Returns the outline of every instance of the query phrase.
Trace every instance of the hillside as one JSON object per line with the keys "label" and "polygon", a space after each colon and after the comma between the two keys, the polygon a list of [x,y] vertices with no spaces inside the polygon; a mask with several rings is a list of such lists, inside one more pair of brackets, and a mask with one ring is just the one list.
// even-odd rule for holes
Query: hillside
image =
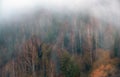
{"label": "hillside", "polygon": [[111,22],[107,22],[91,15],[92,14],[80,12],[81,13],[74,14],[76,13],[61,13],[53,12],[45,10],[40,10],[26,16],[22,19],[18,18],[18,20],[12,21],[5,23],[6,22],[1,22],[0,35],[0,77],[102,77],[119,77],[120,69],[120,49],[119,45],[120,41],[120,32],[118,28],[119,27],[115,24]]}

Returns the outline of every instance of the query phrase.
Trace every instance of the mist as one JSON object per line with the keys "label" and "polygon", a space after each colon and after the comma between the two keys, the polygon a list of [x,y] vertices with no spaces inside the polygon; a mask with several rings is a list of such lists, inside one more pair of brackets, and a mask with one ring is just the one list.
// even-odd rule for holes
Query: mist
{"label": "mist", "polygon": [[80,0],[1,0],[0,3],[0,77],[120,77],[120,21],[120,1],[118,0]]}
{"label": "mist", "polygon": [[15,17],[20,17],[22,16],[20,15],[25,15],[21,17],[23,17],[26,15],[32,13],[30,12],[35,12],[37,10],[42,9],[46,9],[50,11],[55,11],[63,13],[63,14],[67,12],[69,13],[70,12],[76,13],[81,12],[87,12],[94,16],[99,18],[105,21],[110,22],[117,23],[117,25],[119,24],[120,14],[120,9],[119,11],[120,5],[120,4],[119,0],[110,0],[112,1],[106,0],[88,0],[90,1],[84,0],[68,0],[70,1],[66,0],[50,0],[52,1],[44,0],[1,0],[0,11],[0,20],[9,20],[7,21],[12,20],[9,18],[14,18],[19,19]]}

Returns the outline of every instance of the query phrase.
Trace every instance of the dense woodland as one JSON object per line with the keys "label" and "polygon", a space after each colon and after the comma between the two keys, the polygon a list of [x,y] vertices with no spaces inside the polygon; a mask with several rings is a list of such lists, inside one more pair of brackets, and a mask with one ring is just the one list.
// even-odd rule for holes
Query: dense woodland
{"label": "dense woodland", "polygon": [[42,10],[30,15],[29,15],[22,19],[9,22],[5,21],[0,23],[1,26],[0,31],[0,77],[120,77],[120,34],[119,27],[115,24],[111,22],[106,22],[95,17],[89,14],[80,12],[81,13],[75,14],[70,14],[53,13],[48,11]]}

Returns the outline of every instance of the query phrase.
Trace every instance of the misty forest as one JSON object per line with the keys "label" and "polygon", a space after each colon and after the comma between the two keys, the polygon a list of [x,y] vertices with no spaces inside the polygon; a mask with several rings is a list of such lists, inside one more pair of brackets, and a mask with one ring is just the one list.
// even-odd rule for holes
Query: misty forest
{"label": "misty forest", "polygon": [[120,77],[120,25],[118,21],[120,20],[114,17],[114,13],[111,17],[114,18],[110,20],[101,15],[102,17],[100,18],[92,14],[91,12],[87,11],[79,11],[75,12],[69,11],[53,11],[46,9],[40,9],[38,10],[34,10],[28,11],[28,13],[23,14],[20,16],[12,16],[12,19],[8,20],[0,20],[0,77]]}

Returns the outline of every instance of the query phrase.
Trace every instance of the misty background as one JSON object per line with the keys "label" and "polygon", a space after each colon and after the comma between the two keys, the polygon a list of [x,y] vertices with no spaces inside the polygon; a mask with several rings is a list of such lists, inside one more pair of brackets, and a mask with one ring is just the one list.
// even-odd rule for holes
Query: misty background
{"label": "misty background", "polygon": [[[61,57],[66,58],[71,60],[73,62],[71,62],[67,64],[73,63],[70,67],[74,66],[74,63],[78,64],[79,67],[85,67],[82,69],[80,68],[83,74],[90,75],[88,74],[94,64],[98,59],[99,56],[101,63],[104,63],[104,60],[109,61],[108,58],[106,60],[106,54],[110,57],[109,59],[114,56],[118,58],[119,57],[120,57],[120,22],[120,1],[118,0],[83,0],[0,0],[0,71],[2,71],[0,74],[1,77],[16,77],[19,73],[21,77],[25,77],[23,76],[22,76],[21,72],[25,71],[24,75],[25,74],[35,77],[35,73],[39,72],[37,76],[42,76],[46,77],[46,75],[50,76],[49,75],[46,71],[46,66],[50,69],[54,69],[57,76],[61,75],[61,71],[67,71],[65,70],[61,70],[60,67],[60,63]],[[36,70],[35,68],[35,64],[39,68],[39,66],[44,69],[40,69]],[[18,74],[15,72],[15,71],[19,67]],[[51,74],[50,72],[51,77],[55,77]],[[14,63],[16,63],[15,67],[14,68]],[[12,72],[7,69],[13,70]],[[30,62],[27,65],[26,62]],[[7,68],[11,66],[13,67],[9,68]],[[10,75],[8,76],[7,75],[10,73]],[[76,68],[72,70],[76,70]],[[70,77],[69,74],[68,77]],[[37,50],[32,50],[35,49]],[[100,55],[98,54],[101,53]],[[37,60],[36,58],[37,55]],[[34,59],[32,58],[35,57]],[[23,68],[25,67],[26,69]],[[71,72],[71,67],[70,70]],[[89,76],[84,76],[87,77]]]}
{"label": "misty background", "polygon": [[15,17],[23,17],[31,13],[31,12],[35,12],[37,10],[42,9],[46,9],[50,11],[56,11],[62,13],[68,12],[69,14],[69,11],[75,13],[82,12],[80,11],[85,12],[90,13],[90,14],[106,21],[111,22],[118,24],[119,24],[120,10],[119,11],[120,5],[120,1],[118,0],[110,0],[112,1],[106,0],[88,0],[90,1],[84,0],[74,0],[76,1],[72,0],[50,0],[52,1],[44,0],[1,0],[0,3],[0,20],[3,21],[1,20],[8,21],[12,19],[10,18],[17,20],[15,19],[19,19]]}

